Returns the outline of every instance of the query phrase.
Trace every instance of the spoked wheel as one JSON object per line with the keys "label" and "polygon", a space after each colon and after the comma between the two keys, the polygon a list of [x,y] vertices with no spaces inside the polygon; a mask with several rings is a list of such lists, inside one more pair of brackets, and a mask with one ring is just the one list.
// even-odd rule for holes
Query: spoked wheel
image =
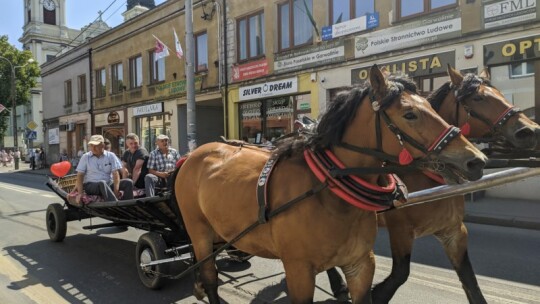
{"label": "spoked wheel", "polygon": [[67,221],[65,212],[62,205],[58,203],[53,203],[48,206],[46,213],[46,222],[47,230],[50,240],[57,242],[61,242],[65,238],[67,230]]}
{"label": "spoked wheel", "polygon": [[167,274],[169,268],[167,263],[159,264],[150,266],[140,267],[141,263],[146,263],[167,258],[165,251],[167,247],[163,239],[160,234],[153,232],[149,232],[142,235],[137,242],[136,251],[136,258],[137,268],[140,280],[147,288],[154,289],[159,289],[165,284],[166,278],[161,274]]}

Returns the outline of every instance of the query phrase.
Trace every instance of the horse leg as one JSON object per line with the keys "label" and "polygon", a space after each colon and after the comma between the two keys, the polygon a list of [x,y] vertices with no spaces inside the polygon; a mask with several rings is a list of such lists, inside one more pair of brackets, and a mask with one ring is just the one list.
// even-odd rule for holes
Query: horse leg
{"label": "horse leg", "polygon": [[345,282],[335,267],[326,271],[334,297],[340,302],[347,302],[349,297],[348,296],[349,291]]}
{"label": "horse leg", "polygon": [[[217,273],[214,257],[202,264],[196,274],[194,288],[194,295],[198,300],[202,300],[207,295],[210,304],[220,304],[220,299],[217,290],[218,286]],[[201,260],[213,253],[212,233],[211,228],[207,227],[205,233],[198,233],[193,231],[191,235],[198,236],[192,239],[199,240],[192,243],[194,252],[197,260]]]}
{"label": "horse leg", "polygon": [[391,245],[392,257],[392,267],[390,275],[372,289],[372,295],[373,303],[388,303],[400,286],[406,282],[410,273],[410,267],[411,255],[414,239],[414,235],[412,230],[406,228],[406,226],[398,224],[395,228],[388,225],[389,236]]}
{"label": "horse leg", "polygon": [[468,299],[469,303],[487,303],[481,291],[474,273],[474,271],[468,255],[467,248],[468,235],[465,225],[461,222],[458,226],[454,227],[449,231],[442,232],[434,234],[441,243],[462,284],[464,290]]}
{"label": "horse leg", "polygon": [[375,262],[373,253],[371,252],[369,257],[365,257],[360,261],[355,264],[344,267],[342,269],[344,273],[349,290],[352,304],[372,304],[372,296],[371,287],[375,270]]}
{"label": "horse leg", "polygon": [[313,300],[315,288],[315,278],[316,274],[314,269],[308,263],[302,262],[287,262],[283,262],[285,268],[286,280],[290,302],[294,304],[313,303]]}

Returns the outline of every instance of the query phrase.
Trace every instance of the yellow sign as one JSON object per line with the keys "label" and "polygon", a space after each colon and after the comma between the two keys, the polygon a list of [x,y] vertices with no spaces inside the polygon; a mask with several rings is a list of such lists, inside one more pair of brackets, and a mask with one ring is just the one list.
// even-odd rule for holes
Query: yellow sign
{"label": "yellow sign", "polygon": [[37,123],[33,122],[35,121],[31,121],[27,123],[26,127],[30,129],[30,130],[34,130],[38,127]]}

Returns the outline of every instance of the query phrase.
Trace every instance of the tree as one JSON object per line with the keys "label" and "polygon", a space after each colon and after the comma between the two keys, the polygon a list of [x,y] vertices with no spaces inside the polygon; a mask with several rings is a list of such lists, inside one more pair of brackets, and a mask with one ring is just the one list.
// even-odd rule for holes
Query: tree
{"label": "tree", "polygon": [[[15,69],[15,74],[17,79],[16,88],[15,101],[17,105],[25,105],[29,103],[30,99],[30,89],[36,86],[36,78],[40,76],[40,71],[37,61],[27,64],[29,59],[33,57],[31,51],[20,51],[14,46],[9,44],[7,35],[2,35],[0,38],[0,56],[6,59],[0,59],[0,104],[4,105],[8,110],[12,108],[11,90],[12,74],[11,65],[6,61],[9,61]],[[7,129],[8,118],[11,114],[9,111],[5,110],[0,113],[0,143],[3,143],[3,137]]]}

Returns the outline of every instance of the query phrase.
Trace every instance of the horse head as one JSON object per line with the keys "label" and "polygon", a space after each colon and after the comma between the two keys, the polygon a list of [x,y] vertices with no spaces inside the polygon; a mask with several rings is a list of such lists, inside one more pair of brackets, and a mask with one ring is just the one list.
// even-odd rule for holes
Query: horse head
{"label": "horse head", "polygon": [[517,108],[510,104],[499,90],[490,84],[490,76],[487,70],[482,71],[480,75],[468,74],[464,76],[449,65],[448,70],[450,80],[427,98],[441,116],[447,121],[455,124],[461,128],[464,135],[471,138],[490,137],[496,140],[505,140],[516,148],[523,149],[533,149],[537,144],[536,134],[540,134],[540,127],[532,121]]}
{"label": "horse head", "polygon": [[487,158],[459,133],[459,129],[448,124],[437,114],[426,99],[419,95],[415,83],[405,77],[388,78],[374,65],[370,70],[369,85],[365,88],[355,88],[339,94],[317,126],[317,132],[319,139],[315,140],[316,148],[331,148],[347,167],[366,167],[381,166],[388,161],[399,162],[402,166],[413,162],[425,169],[436,172],[444,177],[448,183],[455,183],[464,180],[476,180],[480,178]]}

